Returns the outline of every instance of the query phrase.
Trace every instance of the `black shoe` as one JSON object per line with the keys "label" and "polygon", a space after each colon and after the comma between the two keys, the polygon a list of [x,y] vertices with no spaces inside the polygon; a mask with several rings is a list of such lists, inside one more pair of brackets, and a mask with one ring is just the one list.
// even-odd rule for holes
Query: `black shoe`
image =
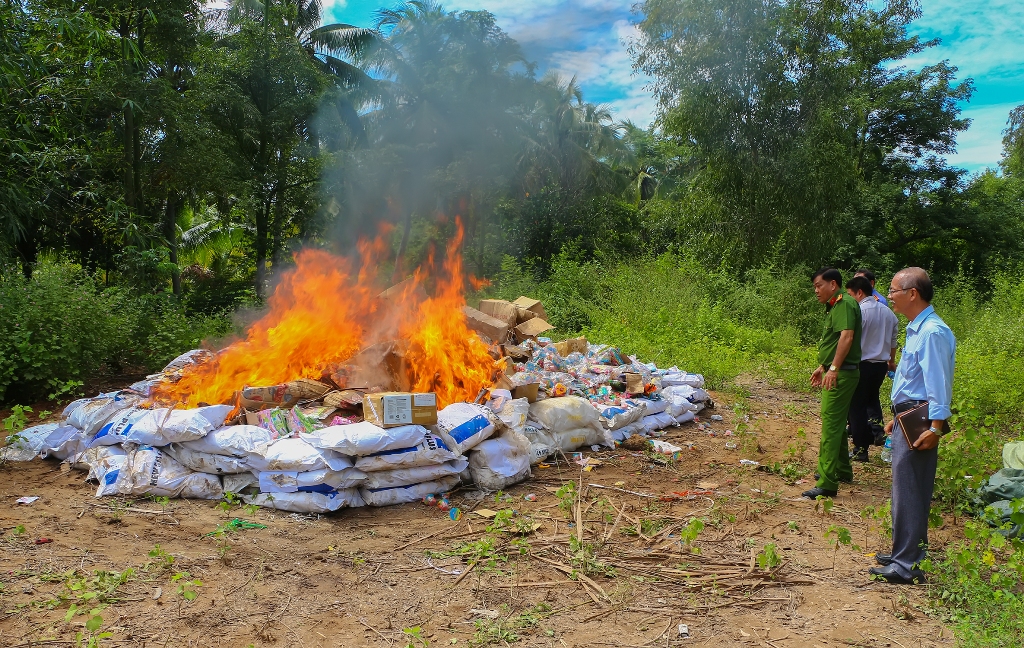
{"label": "black shoe", "polygon": [[[853,479],[851,478],[847,479],[841,478],[838,481],[841,483],[853,484]],[[817,472],[814,473],[814,478],[815,480],[819,480],[821,475]]]}
{"label": "black shoe", "polygon": [[873,426],[874,428],[873,433],[874,437],[874,441],[873,445],[881,447],[885,445],[886,435],[883,427],[879,426]]}
{"label": "black shoe", "polygon": [[892,558],[891,554],[885,553],[876,553],[875,558],[876,562],[880,565],[885,566],[889,566],[892,562]]}
{"label": "black shoe", "polygon": [[924,584],[926,580],[924,572],[916,569],[911,570],[911,578],[906,578],[899,574],[892,565],[881,567],[873,567],[868,570],[873,580],[881,580],[891,584]]}
{"label": "black shoe", "polygon": [[810,499],[815,499],[818,497],[833,497],[837,496],[837,490],[830,490],[818,487],[815,487],[802,493],[802,496]]}
{"label": "black shoe", "polygon": [[852,461],[863,462],[869,462],[868,448],[855,448],[853,452],[850,453],[850,458]]}

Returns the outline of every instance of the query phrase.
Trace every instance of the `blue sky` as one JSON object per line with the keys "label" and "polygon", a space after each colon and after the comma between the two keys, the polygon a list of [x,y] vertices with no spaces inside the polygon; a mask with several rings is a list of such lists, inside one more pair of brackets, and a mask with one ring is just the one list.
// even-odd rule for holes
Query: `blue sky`
{"label": "blue sky", "polygon": [[[609,104],[618,119],[629,119],[646,127],[655,117],[655,102],[644,87],[647,80],[633,74],[626,44],[635,34],[631,9],[634,0],[449,0],[443,4],[448,10],[483,9],[495,14],[501,27],[520,42],[529,58],[542,68],[579,78],[588,101]],[[952,164],[974,171],[996,166],[1001,156],[1001,136],[1009,111],[1024,100],[1024,0],[983,0],[977,3],[952,0],[922,0],[923,15],[912,28],[924,38],[941,38],[942,44],[925,52],[908,63],[914,67],[948,59],[960,69],[960,78],[972,77],[977,88],[970,103],[964,105],[963,115],[973,120],[970,129],[959,136],[957,153],[948,157]],[[378,7],[390,4],[381,0],[323,0],[326,20],[369,26]]]}

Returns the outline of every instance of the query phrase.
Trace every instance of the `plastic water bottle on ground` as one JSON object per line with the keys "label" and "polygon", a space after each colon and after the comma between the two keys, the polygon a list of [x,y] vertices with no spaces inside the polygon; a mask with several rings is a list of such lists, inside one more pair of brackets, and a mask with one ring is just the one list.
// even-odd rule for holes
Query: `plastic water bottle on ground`
{"label": "plastic water bottle on ground", "polygon": [[881,451],[880,455],[882,460],[886,463],[892,463],[892,443],[891,436],[887,436],[884,446]]}

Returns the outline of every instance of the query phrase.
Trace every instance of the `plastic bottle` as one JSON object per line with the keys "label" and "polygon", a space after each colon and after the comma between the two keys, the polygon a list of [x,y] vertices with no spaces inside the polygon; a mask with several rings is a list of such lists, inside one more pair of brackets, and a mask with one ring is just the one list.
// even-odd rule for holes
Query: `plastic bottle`
{"label": "plastic bottle", "polygon": [[881,451],[880,455],[882,460],[886,463],[892,463],[892,443],[891,436],[887,436],[884,446]]}
{"label": "plastic bottle", "polygon": [[894,380],[895,378],[895,371],[889,371],[887,372],[887,376],[890,380]]}

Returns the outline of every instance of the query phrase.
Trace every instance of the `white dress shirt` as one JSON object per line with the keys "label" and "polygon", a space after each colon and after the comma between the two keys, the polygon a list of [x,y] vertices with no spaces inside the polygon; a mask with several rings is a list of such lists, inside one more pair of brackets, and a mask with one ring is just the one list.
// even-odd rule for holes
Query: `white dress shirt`
{"label": "white dress shirt", "polygon": [[882,362],[888,361],[891,356],[891,350],[897,345],[898,325],[897,317],[889,308],[878,301],[871,295],[858,302],[862,312],[861,361]]}

